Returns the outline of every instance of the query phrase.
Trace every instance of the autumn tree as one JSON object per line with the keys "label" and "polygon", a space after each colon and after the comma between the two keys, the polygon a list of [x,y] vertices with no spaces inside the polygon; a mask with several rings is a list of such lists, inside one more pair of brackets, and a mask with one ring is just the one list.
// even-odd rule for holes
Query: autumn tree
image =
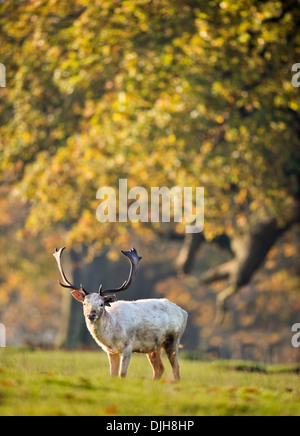
{"label": "autumn tree", "polygon": [[[189,273],[194,258],[203,240],[223,242],[235,254],[232,261],[206,273],[202,280],[228,279],[228,285],[218,300],[219,310],[223,309],[226,299],[248,283],[277,239],[299,221],[300,170],[299,139],[299,90],[292,86],[292,65],[299,60],[300,47],[299,28],[300,15],[299,0],[275,1],[244,0],[230,1],[179,0],[93,1],[42,0],[1,3],[1,37],[0,56],[7,69],[7,89],[1,89],[0,182],[8,186],[29,208],[25,230],[35,235],[63,225],[66,243],[71,246],[88,244],[95,252],[114,241],[125,240],[130,223],[101,224],[96,220],[97,190],[102,186],[118,187],[119,179],[127,178],[129,187],[176,186],[205,187],[205,232],[201,234],[187,237],[178,262],[179,267]],[[184,235],[184,223],[162,227],[159,223],[133,225],[135,231]]]}

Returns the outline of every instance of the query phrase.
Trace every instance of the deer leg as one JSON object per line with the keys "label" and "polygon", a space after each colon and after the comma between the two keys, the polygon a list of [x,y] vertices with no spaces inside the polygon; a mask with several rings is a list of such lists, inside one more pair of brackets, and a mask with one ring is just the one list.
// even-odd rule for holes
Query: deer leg
{"label": "deer leg", "polygon": [[179,368],[178,357],[177,358],[178,352],[179,342],[179,338],[170,335],[166,340],[164,344],[164,348],[165,350],[173,370],[173,373],[175,381],[178,381],[180,378]]}
{"label": "deer leg", "polygon": [[127,372],[131,357],[132,354],[132,350],[131,346],[129,346],[123,349],[125,350],[122,351],[121,360],[120,370],[119,374],[121,378],[125,378],[127,374]]}
{"label": "deer leg", "polygon": [[161,359],[161,349],[158,350],[152,353],[147,354],[148,359],[153,369],[153,379],[155,380],[159,380],[162,376],[164,372],[165,369],[163,363]]}
{"label": "deer leg", "polygon": [[111,376],[116,377],[118,376],[119,369],[120,363],[120,355],[118,354],[112,354],[108,353],[108,356],[110,364],[110,372]]}

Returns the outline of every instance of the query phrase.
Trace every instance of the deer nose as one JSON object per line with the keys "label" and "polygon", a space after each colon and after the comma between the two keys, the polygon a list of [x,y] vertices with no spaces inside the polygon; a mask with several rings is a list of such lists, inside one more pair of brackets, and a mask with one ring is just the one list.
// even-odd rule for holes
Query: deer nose
{"label": "deer nose", "polygon": [[91,312],[88,316],[88,318],[90,321],[94,321],[96,317],[96,313],[95,312]]}

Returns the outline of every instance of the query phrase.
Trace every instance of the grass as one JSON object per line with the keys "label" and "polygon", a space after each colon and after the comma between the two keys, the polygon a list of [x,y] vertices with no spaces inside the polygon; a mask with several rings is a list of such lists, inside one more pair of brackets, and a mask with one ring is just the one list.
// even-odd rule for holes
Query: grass
{"label": "grass", "polygon": [[248,362],[235,362],[227,361],[205,362],[180,359],[182,379],[179,383],[173,383],[169,364],[164,357],[166,372],[162,381],[152,382],[152,371],[145,356],[134,355],[130,364],[128,377],[122,380],[109,378],[107,357],[103,352],[61,351],[33,351],[6,348],[0,350],[0,416],[83,415],[126,416],[185,416],[208,415],[300,415],[300,379],[295,367],[254,365]]}

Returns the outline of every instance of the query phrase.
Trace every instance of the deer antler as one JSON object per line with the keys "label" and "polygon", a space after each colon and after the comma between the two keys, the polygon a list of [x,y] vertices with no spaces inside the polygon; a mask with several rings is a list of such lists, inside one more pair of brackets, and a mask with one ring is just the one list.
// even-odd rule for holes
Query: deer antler
{"label": "deer antler", "polygon": [[82,284],[80,288],[78,288],[76,287],[69,282],[66,277],[61,264],[61,256],[66,247],[64,247],[59,250],[56,249],[54,254],[53,255],[55,258],[57,262],[59,270],[63,279],[64,284],[63,284],[60,282],[59,282],[62,287],[73,290],[82,292],[86,295],[90,294],[82,287]]}
{"label": "deer antler", "polygon": [[[105,296],[110,295],[109,301],[113,302],[115,297],[112,294],[123,291],[129,288],[136,273],[138,268],[139,263],[142,258],[143,257],[139,257],[137,251],[133,248],[129,251],[120,251],[130,260],[131,268],[128,280],[124,282],[120,288],[107,290],[103,290],[101,284],[99,291],[100,296]],[[65,246],[59,250],[56,249],[53,255],[57,262],[59,270],[63,279],[63,283],[59,282],[62,287],[76,291],[82,292],[86,295],[90,294],[82,286],[79,288],[76,287],[69,282],[66,277],[61,264],[61,257],[62,253],[65,249]]]}
{"label": "deer antler", "polygon": [[137,251],[133,248],[129,251],[120,251],[129,259],[131,266],[131,268],[128,280],[124,282],[122,286],[120,288],[107,290],[102,290],[101,286],[99,292],[101,296],[102,296],[123,291],[129,288],[136,273],[138,268],[139,263],[143,257],[139,257]]}

